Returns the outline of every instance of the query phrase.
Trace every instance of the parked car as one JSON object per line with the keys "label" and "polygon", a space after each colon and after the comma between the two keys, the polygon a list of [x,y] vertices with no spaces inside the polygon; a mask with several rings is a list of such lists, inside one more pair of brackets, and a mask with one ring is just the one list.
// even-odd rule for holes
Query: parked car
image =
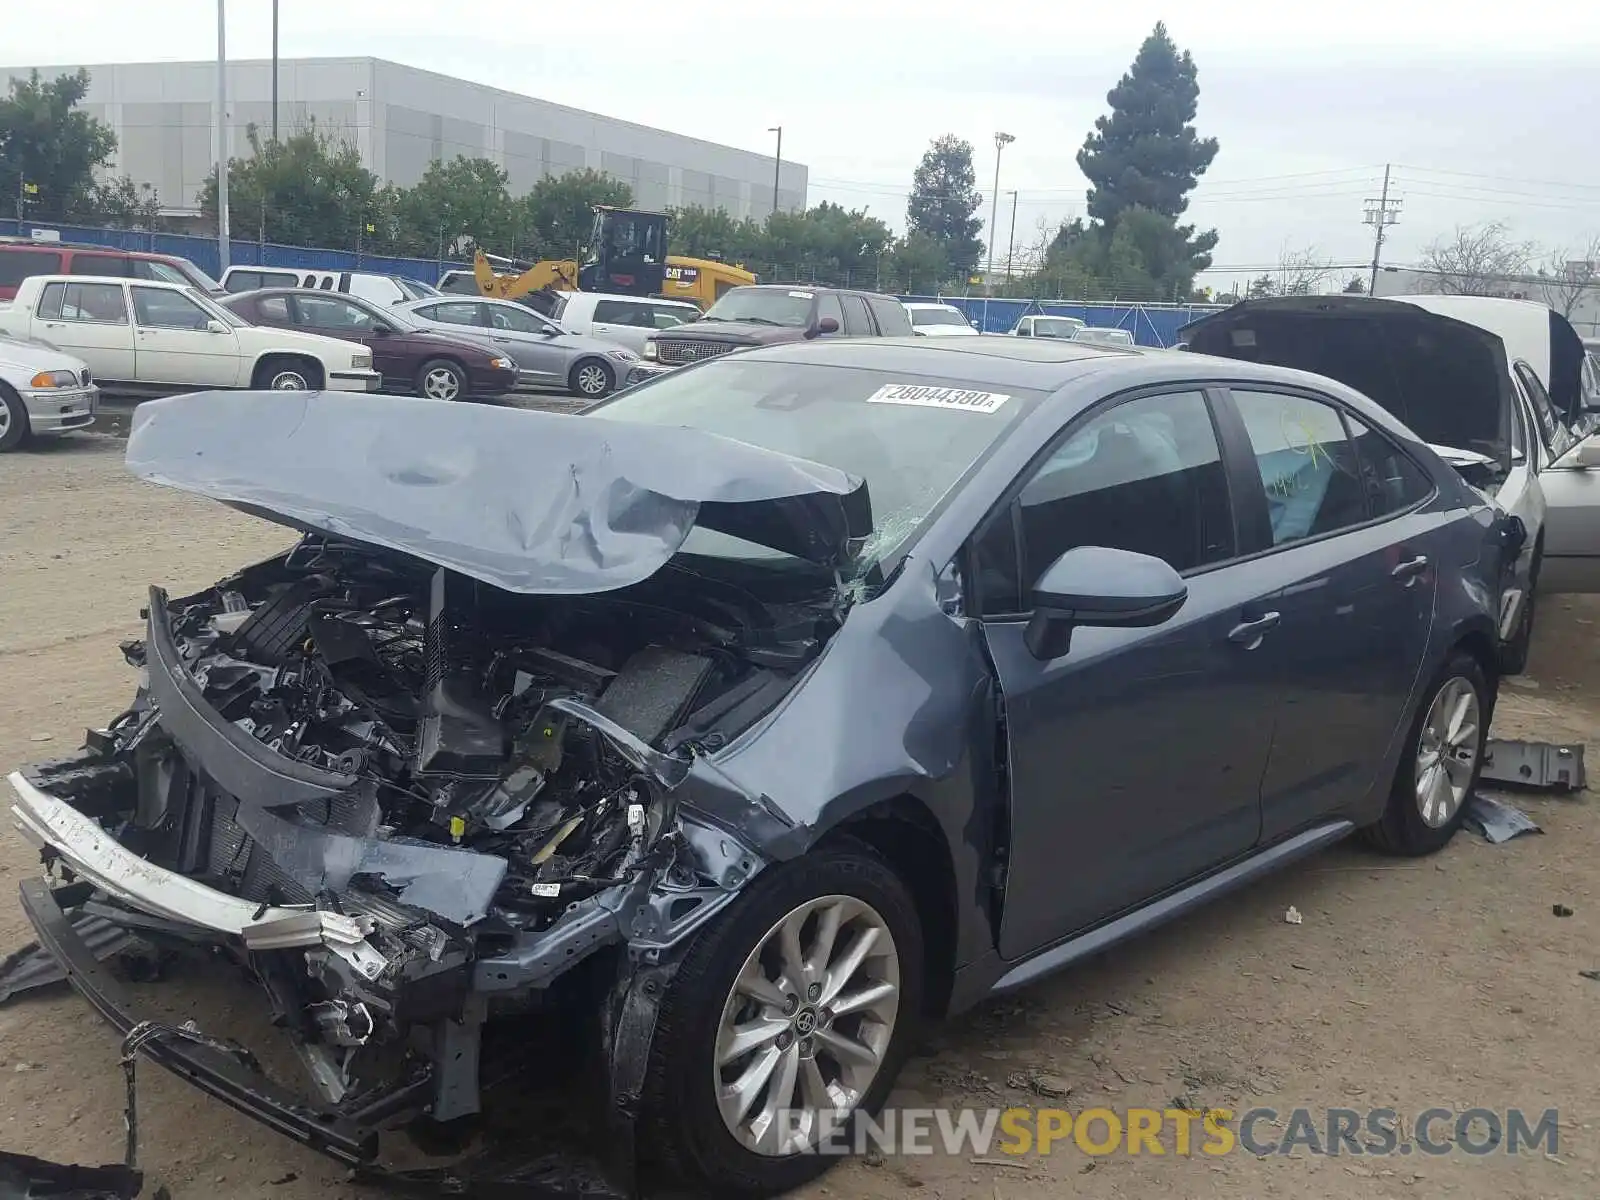
{"label": "parked car", "polygon": [[700,1196],[786,1192],[833,1161],[810,1151],[829,1120],[882,1105],[924,1019],[1018,988],[1356,832],[1396,855],[1431,854],[1460,828],[1496,699],[1494,586],[1518,528],[1388,413],[1344,385],[1296,371],[1192,355],[988,339],[944,346],[909,337],[759,346],[644,383],[578,415],[314,394],[291,407],[262,394],[175,396],[140,409],[126,451],[136,476],[229,502],[303,532],[299,546],[189,596],[151,589],[145,638],[123,649],[142,674],[134,705],[69,759],[13,773],[14,818],[57,875],[22,884],[22,907],[72,984],[120,1030],[143,1028],[144,1004],[95,961],[74,914],[166,931],[242,964],[314,1069],[292,1089],[194,1027],[157,1026],[142,1044],[157,1066],[344,1163],[371,1162],[378,1128],[478,1113],[483,1022],[497,1020],[536,1064],[572,1029],[593,1030],[597,1117],[666,1190]]}
{"label": "parked car", "polygon": [[474,300],[447,297],[423,301],[408,301],[396,306],[426,327],[446,332],[470,329],[483,336],[518,365],[520,386],[558,387],[585,399],[598,399],[612,392],[638,359],[632,351],[600,338],[575,334],[517,302],[480,297]]}
{"label": "parked car", "polygon": [[35,437],[55,436],[91,425],[98,408],[98,390],[86,362],[36,342],[24,342],[0,335],[0,453],[17,449]]}
{"label": "parked car", "polygon": [[910,317],[904,305],[894,297],[859,291],[778,284],[739,286],[728,291],[694,324],[659,333],[647,341],[643,354],[644,362],[634,367],[627,380],[636,384],[684,364],[700,361],[746,347],[834,337],[908,337],[913,331]]}
{"label": "parked car", "polygon": [[231,294],[268,288],[291,287],[337,292],[384,304],[439,295],[439,290],[431,285],[400,276],[372,272],[289,269],[254,266],[233,266],[223,273],[221,288]]}
{"label": "parked car", "polygon": [[702,311],[690,302],[650,297],[636,297],[598,293],[562,291],[557,294],[551,318],[570,332],[617,343],[639,356],[649,336],[661,330],[674,328],[699,319]]}
{"label": "parked car", "polygon": [[221,295],[221,286],[191,261],[183,257],[72,243],[38,241],[30,239],[0,239],[0,300],[14,299],[19,283],[35,275],[69,275],[135,279],[192,286],[208,295]]}
{"label": "parked car", "polygon": [[[1501,632],[1505,642],[1502,671],[1516,674],[1524,668],[1532,639],[1537,592],[1600,591],[1600,492],[1587,472],[1600,468],[1600,442],[1589,441],[1597,426],[1580,387],[1582,345],[1564,319],[1544,306],[1488,297],[1406,297],[1311,296],[1248,300],[1193,323],[1184,329],[1190,351],[1307,369],[1359,388],[1435,446],[1474,483],[1525,524],[1529,535],[1511,586],[1504,590]],[[1534,362],[1543,363],[1544,377],[1560,380],[1561,401],[1553,401]]]}
{"label": "parked car", "polygon": [[976,336],[981,332],[972,321],[959,309],[952,305],[928,302],[905,302],[904,306],[910,316],[913,335],[942,337],[949,336]]}
{"label": "parked car", "polygon": [[1074,317],[1035,314],[1021,317],[1010,332],[1010,336],[1070,339],[1079,331],[1087,327],[1086,322]]}
{"label": "parked car", "polygon": [[366,346],[386,389],[404,391],[443,401],[503,395],[515,389],[520,379],[516,363],[485,338],[435,331],[394,306],[371,302],[352,295],[326,294],[288,286],[243,293],[221,300],[223,305],[251,324],[324,335]]}
{"label": "parked car", "polygon": [[83,359],[102,389],[130,392],[204,388],[363,391],[376,390],[381,382],[367,350],[358,344],[294,331],[252,326],[195,288],[178,284],[62,276],[31,276],[21,282],[14,300],[0,304],[0,335],[40,341]]}
{"label": "parked car", "polygon": [[1111,346],[1131,346],[1136,343],[1132,334],[1122,329],[1085,326],[1072,334],[1072,341]]}

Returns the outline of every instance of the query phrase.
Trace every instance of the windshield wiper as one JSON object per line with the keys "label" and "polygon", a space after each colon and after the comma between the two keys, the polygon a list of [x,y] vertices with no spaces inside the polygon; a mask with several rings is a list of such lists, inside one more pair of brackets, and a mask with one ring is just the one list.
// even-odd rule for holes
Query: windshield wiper
{"label": "windshield wiper", "polygon": [[780,326],[781,322],[758,316],[739,316],[735,317],[719,317],[706,319],[723,320],[740,323],[753,323],[772,326]]}

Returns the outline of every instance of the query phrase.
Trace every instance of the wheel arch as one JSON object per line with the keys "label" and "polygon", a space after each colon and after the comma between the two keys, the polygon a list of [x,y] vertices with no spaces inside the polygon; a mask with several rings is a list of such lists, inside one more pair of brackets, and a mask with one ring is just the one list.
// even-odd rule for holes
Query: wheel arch
{"label": "wheel arch", "polygon": [[945,832],[926,803],[910,793],[901,793],[876,802],[851,815],[830,831],[823,841],[849,839],[864,843],[893,869],[910,889],[921,921],[924,945],[924,1007],[930,1015],[941,1015],[948,1007],[955,971],[958,924],[954,862]]}
{"label": "wheel arch", "polygon": [[31,422],[31,417],[26,403],[15,388],[3,379],[0,379],[0,396],[6,397],[15,402],[16,409],[20,412],[22,432],[18,439],[16,444],[20,446],[28,441],[32,437]]}
{"label": "wheel arch", "polygon": [[329,372],[328,365],[314,353],[303,349],[290,349],[275,347],[259,351],[252,361],[249,376],[252,386],[267,364],[277,361],[282,361],[305,365],[313,368],[314,378],[308,381],[316,387],[325,386]]}

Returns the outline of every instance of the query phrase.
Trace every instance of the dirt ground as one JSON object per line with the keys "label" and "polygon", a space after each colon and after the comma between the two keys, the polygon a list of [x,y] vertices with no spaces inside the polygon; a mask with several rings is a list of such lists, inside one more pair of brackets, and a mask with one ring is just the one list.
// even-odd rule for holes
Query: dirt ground
{"label": "dirt ground", "polygon": [[[1073,1148],[1011,1166],[941,1156],[847,1162],[803,1194],[858,1200],[914,1193],[934,1198],[1183,1197],[1242,1194],[1277,1197],[1443,1196],[1500,1200],[1598,1195],[1600,1096],[1595,1030],[1600,1021],[1600,984],[1578,974],[1600,966],[1600,823],[1588,798],[1519,798],[1547,832],[1495,847],[1465,833],[1435,860],[1389,862],[1350,845],[1334,849],[1094,962],[930,1032],[893,1102],[906,1106],[1044,1104],[1028,1088],[1039,1072],[1071,1085],[1067,1106],[1355,1107],[1560,1110],[1558,1153],[1387,1157],[1113,1156],[1092,1160]],[[116,438],[87,434],[0,461],[0,772],[71,749],[86,724],[104,722],[130,697],[134,681],[115,644],[136,633],[148,583],[195,589],[286,542],[285,532],[202,501],[134,482],[123,472]],[[123,1090],[114,1037],[76,996],[61,990],[0,1008],[0,1147],[70,1162],[113,1162],[121,1157]],[[149,1067],[141,1072],[144,1167],[175,1196],[290,1199],[359,1194],[341,1170]],[[1497,734],[1592,743],[1600,726],[1600,602],[1573,598],[1546,602],[1529,676],[1502,691]],[[259,1029],[259,1004],[244,985],[189,979],[145,991],[151,1005],[219,1031]],[[0,953],[29,936],[9,890],[35,870],[34,856],[8,827],[0,835]],[[1304,923],[1285,922],[1291,904]]]}

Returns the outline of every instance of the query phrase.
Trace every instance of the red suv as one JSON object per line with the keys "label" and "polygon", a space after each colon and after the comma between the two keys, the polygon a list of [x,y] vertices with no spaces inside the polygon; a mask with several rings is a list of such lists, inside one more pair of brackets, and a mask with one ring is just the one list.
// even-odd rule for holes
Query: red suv
{"label": "red suv", "polygon": [[212,295],[223,295],[220,286],[191,261],[182,257],[63,242],[43,242],[30,239],[0,239],[0,299],[14,299],[18,284],[28,277],[47,274],[64,274],[142,279],[190,285]]}

